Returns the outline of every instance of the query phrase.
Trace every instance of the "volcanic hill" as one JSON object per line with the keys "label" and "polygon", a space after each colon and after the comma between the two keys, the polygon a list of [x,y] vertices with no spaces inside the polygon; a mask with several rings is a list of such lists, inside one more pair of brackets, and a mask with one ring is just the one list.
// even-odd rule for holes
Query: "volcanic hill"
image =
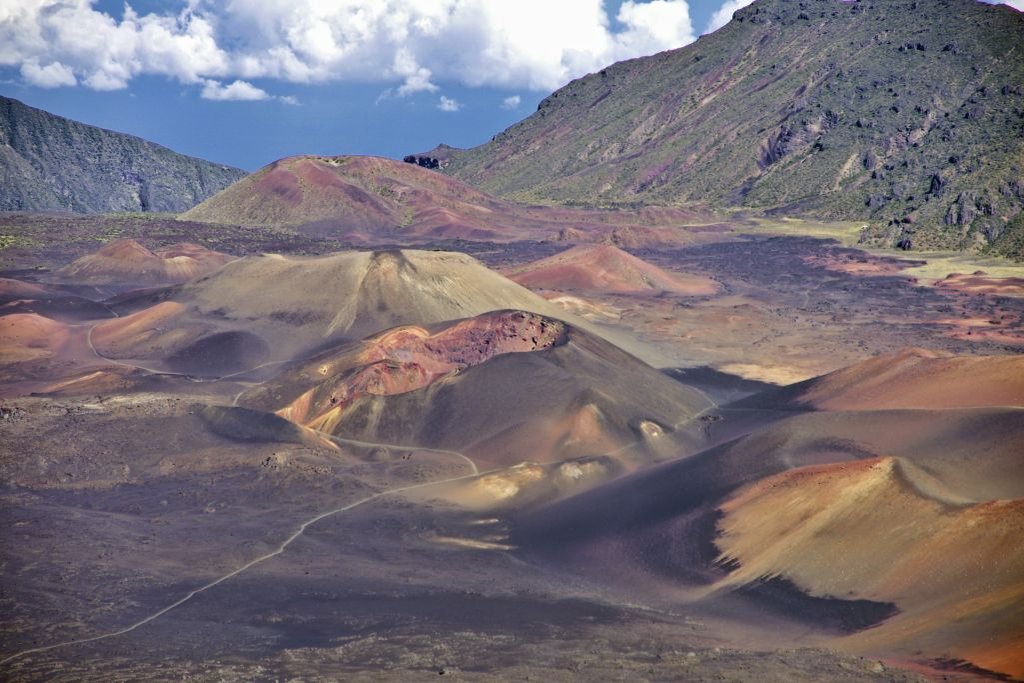
{"label": "volcanic hill", "polygon": [[537,289],[599,291],[621,293],[667,292],[695,296],[715,294],[719,289],[717,283],[706,277],[670,272],[646,262],[612,245],[583,244],[544,259],[505,270],[506,274],[513,280],[525,286]]}
{"label": "volcanic hill", "polygon": [[827,410],[932,409],[1019,406],[1024,402],[1024,357],[1017,355],[989,356],[954,356],[950,354],[922,349],[907,349],[897,354],[876,357],[826,375],[788,386],[761,397],[752,397],[748,403],[759,402],[779,407],[784,405]]}
{"label": "volcanic hill", "polygon": [[208,274],[235,258],[191,243],[180,243],[151,251],[133,239],[122,239],[107,244],[94,253],[83,256],[57,271],[56,275],[59,279],[92,284],[125,283],[153,285],[182,283],[193,278]]}
{"label": "volcanic hill", "polygon": [[619,457],[597,458],[590,465],[608,475],[655,457],[694,451],[702,441],[698,431],[676,430],[711,404],[700,392],[670,378],[608,342],[557,319],[522,311],[498,311],[428,327],[402,325],[359,342],[323,351],[240,397],[239,404],[273,411],[301,425],[366,442],[411,443],[458,450],[485,464],[509,466],[528,460],[538,464],[616,452]]}
{"label": "volcanic hill", "polygon": [[351,241],[458,239],[504,242],[527,239],[565,238],[569,241],[633,238],[645,242],[691,242],[698,238],[680,228],[687,225],[713,223],[722,219],[701,208],[643,209],[635,212],[597,211],[521,205],[483,193],[464,183],[419,166],[383,158],[359,156],[295,156],[275,161],[183,214],[182,219],[209,223],[292,228],[311,236],[343,237]]}
{"label": "volcanic hill", "polygon": [[65,211],[92,213],[135,211],[176,213],[188,209],[247,174],[243,170],[183,155],[156,144],[131,135],[110,131],[71,120],[28,106],[17,100],[0,96],[0,211]]}
{"label": "volcanic hill", "polygon": [[[833,633],[837,646],[860,651],[885,649],[903,658],[924,648],[1018,677],[1024,671],[1019,624],[1024,608],[1024,579],[1019,570],[1023,549],[1016,535],[1024,509],[1024,472],[1019,444],[1024,441],[1020,385],[1004,384],[1006,405],[985,405],[973,399],[920,401],[922,389],[941,395],[986,395],[993,371],[1019,375],[1019,364],[1007,366],[994,359],[936,358],[914,353],[865,363],[819,379],[816,389],[836,392],[835,402],[818,396],[819,411],[779,411],[772,389],[765,393],[766,411],[725,406],[721,415],[741,414],[751,427],[747,433],[702,452],[649,468],[548,506],[523,510],[510,542],[590,576],[600,576],[639,593],[681,597],[715,609],[752,609],[751,615],[811,615],[821,633]],[[857,384],[894,399],[876,409],[854,405]],[[936,376],[922,383],[917,374]]]}
{"label": "volcanic hill", "polygon": [[254,256],[233,261],[208,276],[193,280],[173,291],[156,304],[141,309],[129,300],[121,308],[121,317],[98,324],[91,339],[103,356],[167,361],[175,371],[217,375],[268,362],[292,361],[296,354],[360,338],[402,324],[426,325],[504,309],[523,310],[550,316],[565,317],[561,309],[468,256],[460,253],[408,250],[343,252],[323,257]]}
{"label": "volcanic hill", "polygon": [[1024,256],[1024,52],[1024,15],[1008,7],[967,0],[894,0],[883,2],[824,0],[759,0],[736,12],[730,24],[684,48],[619,63],[570,83],[541,102],[537,112],[478,147],[464,151],[442,146],[424,155],[439,159],[442,171],[491,193],[519,200],[584,204],[679,204],[697,201],[835,218],[871,220],[873,239],[906,248],[965,248],[990,242],[996,252]]}

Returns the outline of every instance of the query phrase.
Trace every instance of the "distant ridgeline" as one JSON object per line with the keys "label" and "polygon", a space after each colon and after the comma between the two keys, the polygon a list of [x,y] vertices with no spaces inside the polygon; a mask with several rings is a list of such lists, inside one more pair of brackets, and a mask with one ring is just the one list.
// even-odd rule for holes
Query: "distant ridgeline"
{"label": "distant ridgeline", "polygon": [[535,113],[479,147],[462,151],[444,146],[421,155],[439,159],[443,171],[492,193],[527,201],[619,205],[701,202],[871,223],[864,239],[905,248],[985,248],[1024,258],[1024,14],[1007,7],[966,0],[760,0],[737,12],[726,27],[683,48],[620,63],[574,81],[542,101]]}
{"label": "distant ridgeline", "polygon": [[14,99],[0,97],[0,211],[28,211],[51,210],[87,213],[132,211],[177,212],[185,211],[246,175],[243,170],[179,154],[159,145],[136,137],[83,124],[30,107]]}

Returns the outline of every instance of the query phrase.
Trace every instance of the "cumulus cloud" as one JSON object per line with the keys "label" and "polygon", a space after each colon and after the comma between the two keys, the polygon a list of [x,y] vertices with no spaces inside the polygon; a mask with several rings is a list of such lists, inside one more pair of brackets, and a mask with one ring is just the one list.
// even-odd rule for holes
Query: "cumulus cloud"
{"label": "cumulus cloud", "polygon": [[680,41],[687,43],[694,41],[693,31],[687,3],[670,0],[653,0],[643,3],[627,1],[621,5],[617,18],[628,29],[616,37],[619,52],[623,54],[623,58],[643,54],[653,46],[664,46],[659,49],[675,48]]}
{"label": "cumulus cloud", "polygon": [[19,67],[26,82],[72,85],[70,76],[88,87],[103,90],[123,88],[137,75],[160,75],[200,87],[201,92],[222,93],[215,86],[207,90],[210,79],[224,89],[259,78],[294,83],[348,81],[392,83],[397,96],[438,91],[438,83],[548,90],[615,61],[685,45],[695,39],[686,0],[627,0],[619,7],[615,27],[601,0],[389,0],[229,0],[223,3],[181,0],[180,12],[139,14],[127,5],[120,21],[94,7],[94,0],[0,0],[0,66]]}
{"label": "cumulus cloud", "polygon": [[21,66],[23,75],[31,83],[32,64],[59,64],[71,70],[88,87],[99,90],[112,90],[126,87],[130,80],[140,74],[166,75],[187,83],[198,83],[203,76],[223,75],[229,73],[230,57],[217,43],[212,22],[188,6],[175,15],[139,15],[127,5],[121,22],[94,8],[89,0],[6,0],[0,3],[0,66]]}
{"label": "cumulus cloud", "polygon": [[518,95],[514,95],[506,98],[502,101],[501,108],[507,110],[513,110],[519,107],[522,98]]}
{"label": "cumulus cloud", "polygon": [[216,101],[257,101],[273,99],[289,105],[299,106],[299,100],[293,96],[275,96],[268,93],[264,90],[246,81],[236,80],[226,85],[211,79],[203,80],[203,84],[200,94],[201,98]]}
{"label": "cumulus cloud", "polygon": [[71,68],[59,62],[55,62],[42,66],[33,58],[22,63],[20,71],[22,76],[29,84],[44,88],[54,88],[64,86],[73,86],[77,84],[77,80]]}
{"label": "cumulus cloud", "polygon": [[269,99],[270,95],[265,91],[245,81],[236,80],[226,86],[214,80],[206,80],[201,91],[201,97],[208,100],[227,101],[231,100],[240,101],[252,101]]}
{"label": "cumulus cloud", "polygon": [[442,95],[437,106],[438,109],[445,112],[455,112],[461,109],[463,105],[459,102],[451,98]]}
{"label": "cumulus cloud", "polygon": [[732,19],[732,15],[738,10],[743,8],[751,4],[754,0],[727,0],[711,17],[705,30],[705,33],[711,33],[726,25]]}

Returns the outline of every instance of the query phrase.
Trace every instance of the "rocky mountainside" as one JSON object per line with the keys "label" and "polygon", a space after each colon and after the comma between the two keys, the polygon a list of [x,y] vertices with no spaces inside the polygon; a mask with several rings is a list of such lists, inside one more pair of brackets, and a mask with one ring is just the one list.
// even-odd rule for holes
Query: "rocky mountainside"
{"label": "rocky mountainside", "polygon": [[698,201],[839,219],[866,219],[872,223],[865,236],[903,248],[968,248],[989,244],[994,251],[1024,253],[1024,13],[971,0],[760,0],[737,12],[729,25],[684,48],[616,64],[568,84],[540,103],[537,112],[476,149],[458,150],[443,146],[423,155],[438,160],[442,170],[485,190],[518,200],[594,204],[676,204]]}
{"label": "rocky mountainside", "polygon": [[247,174],[243,170],[182,155],[140,138],[87,125],[32,108],[14,99],[0,97],[0,210],[54,210],[84,213],[134,211],[179,212],[189,209]]}

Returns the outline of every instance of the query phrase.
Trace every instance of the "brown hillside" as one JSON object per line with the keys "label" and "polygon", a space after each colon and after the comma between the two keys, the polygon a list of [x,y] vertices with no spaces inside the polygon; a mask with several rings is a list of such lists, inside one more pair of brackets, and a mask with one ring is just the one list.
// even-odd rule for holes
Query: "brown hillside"
{"label": "brown hillside", "polygon": [[57,275],[61,280],[95,284],[127,283],[145,285],[182,283],[212,272],[235,258],[191,243],[180,243],[151,251],[133,239],[122,239],[107,244],[93,254],[83,256],[57,271]]}
{"label": "brown hillside", "polygon": [[600,291],[620,293],[669,292],[693,296],[713,295],[719,290],[719,285],[709,278],[667,271],[644,261],[612,245],[588,245],[574,247],[553,256],[505,271],[511,279],[525,286],[536,289]]}
{"label": "brown hillside", "polygon": [[524,206],[483,193],[462,182],[419,166],[383,158],[356,156],[296,156],[274,162],[183,214],[182,219],[211,223],[292,227],[310,234],[343,237],[357,242],[383,239],[458,239],[500,241],[569,237],[571,241],[597,241],[625,235],[645,243],[674,242],[689,243],[703,238],[698,234],[684,231],[685,225],[714,223],[718,219],[710,212],[696,208],[645,209],[639,212],[591,211],[557,207]]}

